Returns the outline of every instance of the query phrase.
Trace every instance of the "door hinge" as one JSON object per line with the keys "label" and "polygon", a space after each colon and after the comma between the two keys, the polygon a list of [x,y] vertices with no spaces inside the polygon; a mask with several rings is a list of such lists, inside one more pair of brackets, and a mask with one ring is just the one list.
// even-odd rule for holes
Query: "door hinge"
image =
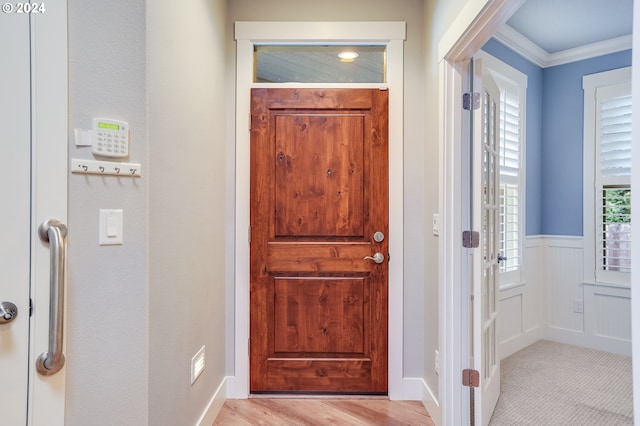
{"label": "door hinge", "polygon": [[462,382],[463,386],[475,388],[479,387],[479,373],[477,370],[469,369],[465,369],[462,373]]}
{"label": "door hinge", "polygon": [[463,247],[466,248],[478,248],[479,246],[479,232],[475,231],[463,231]]}
{"label": "door hinge", "polygon": [[33,313],[33,303],[31,298],[29,301],[29,317],[31,317]]}
{"label": "door hinge", "polygon": [[464,93],[463,96],[463,109],[468,110],[475,110],[480,108],[480,93],[478,92],[474,92],[472,93]]}

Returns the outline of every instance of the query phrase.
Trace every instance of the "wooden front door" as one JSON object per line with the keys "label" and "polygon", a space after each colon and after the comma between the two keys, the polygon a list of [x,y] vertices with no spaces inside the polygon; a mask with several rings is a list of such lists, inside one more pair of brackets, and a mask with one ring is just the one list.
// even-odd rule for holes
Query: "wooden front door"
{"label": "wooden front door", "polygon": [[378,89],[253,89],[251,93],[251,122],[250,385],[250,392],[364,393],[387,394],[388,295],[388,91]]}

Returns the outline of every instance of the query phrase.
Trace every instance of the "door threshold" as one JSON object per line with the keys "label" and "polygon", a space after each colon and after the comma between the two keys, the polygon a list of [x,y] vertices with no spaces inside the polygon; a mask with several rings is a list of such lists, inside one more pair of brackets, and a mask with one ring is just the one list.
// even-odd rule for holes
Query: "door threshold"
{"label": "door threshold", "polygon": [[363,400],[389,400],[389,395],[367,394],[341,394],[319,393],[250,393],[248,397],[250,399],[340,399]]}

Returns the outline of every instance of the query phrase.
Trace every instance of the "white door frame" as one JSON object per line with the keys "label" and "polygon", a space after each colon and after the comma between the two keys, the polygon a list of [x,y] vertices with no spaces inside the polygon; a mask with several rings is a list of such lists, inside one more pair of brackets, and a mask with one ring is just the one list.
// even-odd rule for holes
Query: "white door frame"
{"label": "white door frame", "polygon": [[441,116],[439,132],[440,148],[440,181],[439,202],[442,224],[439,242],[439,319],[440,325],[439,336],[442,373],[439,377],[439,395],[442,425],[458,425],[469,424],[469,388],[462,387],[462,369],[469,368],[469,342],[471,337],[469,323],[469,297],[470,273],[468,259],[470,252],[462,247],[462,232],[468,228],[469,196],[470,187],[468,175],[469,134],[468,124],[462,112],[462,96],[468,84],[468,61],[525,1],[523,0],[484,0],[482,1],[468,1],[440,42],[438,56],[440,63],[440,92],[439,101]]}
{"label": "white door frame", "polygon": [[[235,35],[237,44],[236,75],[235,217],[235,376],[227,378],[227,397],[232,398],[247,398],[249,394],[249,245],[248,237],[250,196],[250,134],[249,130],[250,88],[260,86],[253,83],[253,44],[276,43],[367,43],[385,44],[387,48],[387,85],[389,92],[389,250],[393,260],[389,263],[389,358],[388,362],[389,394],[390,399],[403,399],[403,186],[403,43],[406,37],[406,24],[402,22],[235,22]],[[324,87],[379,87],[380,85],[349,85],[331,84]],[[297,87],[318,87],[323,85],[298,84]],[[291,87],[291,85],[269,85],[269,87]]]}
{"label": "white door frame", "polygon": [[[632,327],[632,353],[633,375],[633,403],[634,413],[640,413],[640,364],[640,327]],[[631,280],[632,296],[631,302],[632,324],[640,324],[640,299],[636,292],[640,285],[640,274],[637,269],[632,266]],[[632,265],[638,265],[640,261],[640,230],[636,226],[632,231]],[[633,20],[633,46],[640,46],[640,31],[636,31],[640,26],[640,7],[634,1]],[[632,152],[640,152],[640,120],[632,119]],[[640,173],[634,172],[640,169],[640,156],[635,154],[632,158],[632,168],[631,185],[637,188],[640,183]],[[632,73],[632,99],[640,99],[640,72]],[[634,197],[632,203],[632,220],[637,222],[638,214],[640,210],[640,197]],[[636,70],[640,69],[640,49],[635,48],[632,53],[632,67]]]}
{"label": "white door frame", "polygon": [[68,132],[67,21],[67,1],[46,3],[47,8],[44,13],[32,15],[32,147],[32,248],[32,298],[34,302],[31,330],[29,425],[64,425],[65,403],[65,368],[51,376],[43,376],[35,372],[35,359],[48,348],[49,319],[48,307],[49,303],[50,247],[40,242],[37,236],[37,227],[47,219],[57,219],[67,223]]}

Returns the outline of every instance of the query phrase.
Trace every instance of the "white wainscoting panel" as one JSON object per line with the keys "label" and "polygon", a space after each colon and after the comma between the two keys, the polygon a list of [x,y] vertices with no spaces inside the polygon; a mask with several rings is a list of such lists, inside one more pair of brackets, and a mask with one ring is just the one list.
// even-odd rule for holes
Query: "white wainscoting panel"
{"label": "white wainscoting panel", "polygon": [[539,266],[542,273],[542,283],[547,286],[547,309],[548,327],[573,332],[584,332],[584,315],[574,311],[574,301],[584,299],[582,286],[583,280],[583,259],[584,253],[582,237],[565,237],[545,236],[544,254],[541,259],[542,263]]}
{"label": "white wainscoting panel", "polygon": [[501,359],[541,338],[626,355],[631,355],[631,289],[614,285],[585,283],[584,272],[584,240],[581,236],[529,236],[525,240],[523,263],[523,283],[502,289],[500,293],[500,323]]}
{"label": "white wainscoting panel", "polygon": [[631,290],[627,288],[622,288],[598,285],[584,284],[585,300],[584,304],[585,316],[585,332],[591,341],[591,347],[599,349],[631,356]]}
{"label": "white wainscoting panel", "polygon": [[539,276],[539,263],[540,239],[526,239],[524,248],[522,271],[521,275],[522,281],[501,287],[499,295],[498,319],[500,342],[499,349],[501,360],[542,338],[542,329],[540,321],[541,302],[542,298]]}
{"label": "white wainscoting panel", "polygon": [[501,294],[500,303],[500,317],[504,319],[501,323],[500,331],[501,341],[503,344],[521,336],[524,331],[522,318],[523,308],[523,296],[522,291],[512,296],[506,297]]}

